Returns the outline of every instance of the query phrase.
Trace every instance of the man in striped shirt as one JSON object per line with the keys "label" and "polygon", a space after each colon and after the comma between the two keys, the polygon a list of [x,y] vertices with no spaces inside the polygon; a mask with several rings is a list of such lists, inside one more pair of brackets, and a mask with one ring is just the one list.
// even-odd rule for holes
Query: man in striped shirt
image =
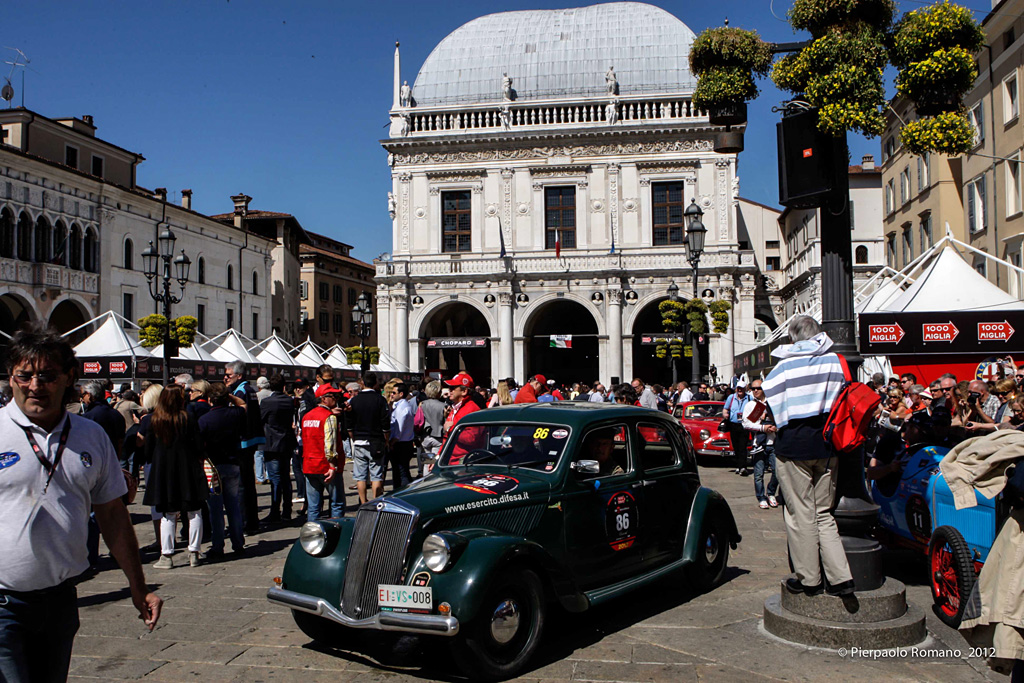
{"label": "man in striped shirt", "polygon": [[796,576],[786,581],[787,589],[794,593],[819,594],[823,589],[820,567],[824,567],[829,593],[835,595],[853,594],[854,583],[832,511],[835,494],[838,459],[824,441],[823,429],[829,413],[845,381],[842,364],[837,354],[828,352],[834,343],[809,316],[798,316],[789,324],[789,334],[792,344],[780,347],[771,354],[781,360],[764,381],[763,388],[778,429],[775,442],[777,470],[785,501],[784,515],[790,555]]}

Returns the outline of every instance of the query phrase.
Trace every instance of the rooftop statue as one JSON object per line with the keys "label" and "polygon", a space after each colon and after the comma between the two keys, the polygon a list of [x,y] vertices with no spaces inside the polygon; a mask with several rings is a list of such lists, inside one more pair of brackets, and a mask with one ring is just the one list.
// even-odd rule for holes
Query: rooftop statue
{"label": "rooftop statue", "polygon": [[412,107],[412,90],[406,79],[400,89],[400,103],[402,107]]}
{"label": "rooftop statue", "polygon": [[611,95],[618,95],[618,82],[613,66],[610,66],[605,75],[607,93]]}

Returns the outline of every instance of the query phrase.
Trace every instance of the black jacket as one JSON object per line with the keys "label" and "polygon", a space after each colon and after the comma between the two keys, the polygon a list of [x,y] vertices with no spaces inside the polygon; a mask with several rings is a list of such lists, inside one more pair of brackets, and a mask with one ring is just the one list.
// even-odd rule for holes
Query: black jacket
{"label": "black jacket", "polygon": [[263,448],[264,452],[285,453],[290,453],[296,448],[296,441],[293,427],[294,409],[294,402],[293,398],[281,392],[274,392],[260,403],[260,408],[266,441]]}
{"label": "black jacket", "polygon": [[256,390],[247,380],[240,380],[229,386],[229,390],[236,395],[244,397],[246,404],[246,413],[245,428],[241,442],[242,449],[257,448],[265,442],[262,419]]}
{"label": "black jacket", "polygon": [[370,440],[383,441],[385,432],[390,431],[390,409],[387,402],[377,390],[364,390],[349,400],[350,410],[346,415],[348,427],[355,440]]}
{"label": "black jacket", "polygon": [[207,456],[215,465],[230,464],[239,464],[239,458],[241,438],[245,428],[245,412],[242,408],[232,405],[215,407],[210,410],[198,420],[198,430]]}
{"label": "black jacket", "polygon": [[204,451],[196,421],[189,416],[183,429],[170,444],[162,443],[151,428],[147,431],[144,449],[147,459],[152,465],[146,488],[143,503],[156,507],[158,512],[175,512],[183,510],[191,511],[201,509],[203,501],[208,499],[209,491],[203,467]]}
{"label": "black jacket", "polygon": [[104,401],[94,401],[82,415],[87,419],[95,422],[103,428],[116,452],[120,452],[125,434],[125,424],[123,416],[117,411]]}

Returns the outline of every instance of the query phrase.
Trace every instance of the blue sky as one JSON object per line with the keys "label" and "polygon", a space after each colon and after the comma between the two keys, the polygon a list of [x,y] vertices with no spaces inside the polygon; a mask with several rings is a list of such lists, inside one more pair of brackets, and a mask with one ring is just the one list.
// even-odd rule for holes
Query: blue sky
{"label": "blue sky", "polygon": [[[231,0],[82,0],[74,2],[7,0],[1,45],[19,47],[32,61],[25,78],[25,106],[51,117],[94,115],[100,137],[144,155],[138,182],[147,188],[166,187],[177,201],[182,188],[194,189],[194,208],[207,214],[231,211],[229,196],[242,191],[254,197],[252,208],[294,213],[305,227],[355,245],[357,257],[368,261],[391,247],[386,195],[390,185],[385,153],[377,141],[385,136],[391,99],[394,41],[402,41],[403,78],[411,83],[430,50],[450,32],[481,14],[516,9],[555,8],[586,4],[563,0],[410,2],[406,0],[376,3]],[[741,195],[763,203],[777,205],[777,174],[773,107],[785,97],[767,81],[762,81],[762,95],[751,106],[745,152],[740,155]],[[802,39],[783,19],[788,0],[724,0],[707,2],[652,2],[673,13],[697,33],[729,17],[731,25],[758,30],[764,39],[781,42]],[[856,163],[865,152],[879,156],[879,141],[851,137],[851,154]],[[15,104],[21,104],[21,78],[17,75]],[[921,2],[904,2],[904,9],[919,7]],[[17,54],[3,49],[4,61]]]}

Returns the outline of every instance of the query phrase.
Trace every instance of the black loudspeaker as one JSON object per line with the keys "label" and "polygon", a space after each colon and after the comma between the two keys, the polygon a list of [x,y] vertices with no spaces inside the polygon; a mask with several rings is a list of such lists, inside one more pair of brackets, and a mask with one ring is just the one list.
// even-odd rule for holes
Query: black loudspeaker
{"label": "black loudspeaker", "polygon": [[780,204],[790,208],[814,208],[822,206],[830,193],[836,188],[835,176],[836,172],[835,142],[832,137],[820,132],[817,127],[818,109],[809,109],[796,114],[785,116],[777,126]]}

